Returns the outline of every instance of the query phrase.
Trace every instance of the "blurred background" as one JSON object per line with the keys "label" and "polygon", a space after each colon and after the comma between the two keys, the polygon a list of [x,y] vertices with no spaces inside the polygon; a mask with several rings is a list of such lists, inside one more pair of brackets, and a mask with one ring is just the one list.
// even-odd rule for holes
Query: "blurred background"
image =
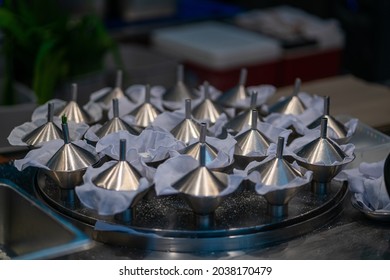
{"label": "blurred background", "polygon": [[[125,70],[125,84],[146,83],[168,86],[174,82],[176,63],[186,64],[186,77],[194,86],[206,79],[223,90],[232,85],[232,79],[241,67],[250,67],[248,84],[271,83],[277,86],[290,85],[298,75],[304,81],[348,73],[369,81],[385,84],[390,84],[390,37],[388,31],[390,24],[390,2],[383,0],[284,0],[113,0],[78,1],[74,0],[12,1],[2,0],[0,13],[1,45],[0,67],[1,103],[8,105],[27,100],[42,103],[53,97],[65,95],[70,82],[78,81],[83,102],[87,101],[90,93],[113,82],[112,74],[118,67]],[[211,51],[206,58],[200,59],[197,50],[189,50],[187,45],[196,44],[178,31],[181,27],[205,21],[221,22],[231,27],[239,27],[230,33],[253,32],[275,43],[278,55],[272,59],[251,58],[245,51],[246,40],[237,36],[236,53],[230,47],[231,59],[218,60],[218,51],[207,45],[212,34],[205,33],[203,41],[206,46],[198,46]],[[270,54],[266,47],[263,52],[265,58]],[[174,42],[170,36],[176,36]]]}

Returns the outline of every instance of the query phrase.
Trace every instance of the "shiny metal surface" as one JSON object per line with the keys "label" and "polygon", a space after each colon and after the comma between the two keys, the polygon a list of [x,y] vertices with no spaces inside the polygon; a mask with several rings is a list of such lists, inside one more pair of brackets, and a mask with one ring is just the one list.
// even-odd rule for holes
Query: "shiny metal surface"
{"label": "shiny metal surface", "polygon": [[[138,249],[147,250],[150,254],[154,250],[176,254],[180,252],[186,252],[194,254],[201,252],[213,252],[217,251],[226,252],[232,250],[242,250],[270,245],[293,238],[323,227],[343,210],[343,205],[347,192],[347,185],[340,182],[333,181],[327,195],[319,197],[311,193],[309,188],[305,187],[299,189],[298,193],[290,200],[288,216],[283,218],[274,218],[268,215],[267,202],[262,196],[258,196],[251,190],[238,191],[224,199],[214,213],[214,222],[209,229],[199,229],[196,224],[197,216],[180,196],[158,196],[152,195],[140,201],[135,207],[136,214],[131,226],[124,224],[110,216],[99,216],[94,210],[83,207],[78,201],[73,208],[67,207],[65,203],[61,200],[58,188],[53,188],[52,183],[38,173],[36,188],[38,193],[47,203],[67,216],[79,221],[91,234],[95,240],[108,244],[123,245],[131,250]],[[92,228],[98,220],[122,227],[111,231],[97,230]],[[113,250],[111,246],[105,245],[108,250]],[[163,254],[166,259],[169,255]]]}
{"label": "shiny metal surface", "polygon": [[270,107],[269,110],[272,113],[290,114],[294,115],[298,115],[303,113],[306,109],[306,107],[300,99],[299,100],[298,94],[300,90],[301,82],[301,81],[298,77],[295,81],[295,83],[293,93],[291,96],[283,100],[278,102]]}
{"label": "shiny metal surface", "polygon": [[119,114],[118,99],[114,98],[112,101],[113,105],[113,118],[104,123],[103,126],[98,129],[95,133],[99,138],[101,138],[109,134],[120,131],[127,131],[132,134],[134,135],[138,135],[139,131],[129,125],[120,119]]}
{"label": "shiny metal surface", "polygon": [[[302,177],[303,175],[300,171],[294,168],[288,161],[283,158],[284,137],[279,137],[277,147],[277,154],[275,158],[265,163],[258,166],[253,170],[251,172],[255,170],[259,172],[261,176],[261,182],[265,185],[272,186],[283,186],[289,183],[297,177]],[[279,217],[287,215],[287,205],[292,198],[297,192],[299,188],[295,187],[293,188],[287,188],[266,193],[264,196],[270,205],[269,210],[273,216]]]}
{"label": "shiny metal surface", "polygon": [[177,79],[176,83],[172,88],[168,89],[166,93],[163,96],[163,100],[167,101],[176,102],[180,102],[186,99],[191,98],[193,97],[193,93],[191,91],[184,82],[184,66],[182,65],[178,65],[177,70]]}
{"label": "shiny metal surface", "polygon": [[214,212],[221,202],[224,197],[218,196],[227,186],[222,182],[215,176],[211,170],[204,166],[202,166],[192,171],[177,182],[172,186],[178,190],[187,202],[194,212],[201,215],[205,215]]}
{"label": "shiny metal surface", "polygon": [[[318,196],[312,193],[309,187],[303,186],[289,203],[289,212],[288,217],[280,219],[271,218],[266,212],[267,204],[265,199],[246,189],[227,197],[215,212],[215,226],[208,231],[199,231],[194,228],[194,213],[178,196],[155,197],[149,195],[136,206],[136,217],[133,225],[129,228],[131,232],[94,230],[93,226],[98,219],[119,226],[123,225],[111,217],[97,216],[96,212],[88,210],[78,203],[74,208],[69,208],[60,200],[59,189],[54,187],[46,176],[37,176],[33,189],[39,198],[81,227],[97,241],[93,249],[71,255],[65,259],[77,260],[94,259],[151,260],[162,259],[179,260],[210,259],[214,260],[241,259],[318,260],[323,259],[345,260],[364,259],[389,259],[389,244],[387,236],[390,225],[367,220],[360,212],[353,208],[350,202],[350,194],[346,184],[340,189],[341,183],[332,180],[327,196]],[[360,122],[358,128],[351,141],[358,149],[388,143],[386,136]],[[383,153],[370,153],[370,161],[383,159]],[[35,173],[34,171],[31,176],[26,174],[28,187]],[[356,165],[363,160],[357,154]],[[341,200],[339,195],[334,195],[336,190],[340,190]],[[349,118],[341,118],[344,123]]]}
{"label": "shiny metal surface", "polygon": [[[251,171],[257,170],[261,175],[261,180],[263,184],[268,185],[273,185],[282,186],[287,184],[293,180],[297,177],[301,177],[303,176],[301,172],[293,167],[287,160],[283,158],[283,152],[284,138],[280,136],[278,140],[278,145],[277,147],[278,151],[277,156],[273,159],[263,164],[260,165],[255,169]],[[276,204],[285,204],[283,203],[273,203]]]}
{"label": "shiny metal surface", "polygon": [[134,191],[138,189],[141,176],[137,170],[129,163],[126,160],[126,140],[121,138],[120,143],[120,158],[118,162],[114,165],[105,170],[99,174],[92,180],[95,185],[102,188],[109,190],[116,191]]}
{"label": "shiny metal surface", "polygon": [[82,177],[88,167],[97,163],[99,159],[97,155],[93,154],[86,150],[70,142],[68,128],[66,123],[62,123],[62,128],[64,141],[64,145],[50,158],[46,165],[50,170],[43,169],[45,173],[53,179],[57,183],[59,187],[67,189],[76,187],[78,185],[82,182]]}
{"label": "shiny metal surface", "polygon": [[[327,118],[322,118],[321,125],[321,136],[294,152],[300,157],[305,159],[296,158],[298,164],[307,169],[313,171],[313,191],[316,193],[321,195],[327,193],[328,184],[342,169],[348,162],[342,163],[346,156],[346,155],[335,142],[327,138]],[[339,162],[336,165],[335,162]]]}
{"label": "shiny metal surface", "polygon": [[64,108],[56,113],[57,116],[61,117],[65,115],[67,119],[73,121],[77,123],[85,123],[90,124],[91,122],[91,118],[87,112],[77,104],[77,87],[76,83],[71,85],[72,99],[67,104]]}
{"label": "shiny metal surface", "polygon": [[173,184],[173,188],[179,191],[180,193],[189,204],[195,213],[202,215],[207,215],[212,213],[220,204],[223,198],[220,193],[227,187],[227,175],[219,172],[218,178],[214,173],[206,167],[207,156],[206,145],[200,145],[200,166],[187,174]]}
{"label": "shiny metal surface", "polygon": [[330,128],[334,131],[337,137],[332,139],[337,143],[340,144],[344,144],[348,142],[351,138],[353,136],[347,137],[347,132],[348,134],[347,128],[339,121],[332,116],[330,114],[330,97],[325,95],[324,100],[324,109],[323,116],[317,119],[311,123],[308,127],[308,128],[312,129],[317,127],[321,125],[321,120],[324,116],[328,120],[327,125]]}
{"label": "shiny metal surface", "polygon": [[180,153],[189,155],[198,160],[200,160],[201,156],[201,147],[204,146],[206,165],[211,162],[216,158],[218,154],[218,150],[214,147],[206,142],[206,138],[207,128],[205,123],[202,123],[201,126],[199,141],[192,144],[183,149]]}
{"label": "shiny metal surface", "polygon": [[0,182],[0,249],[10,259],[22,259],[26,260],[45,259],[50,259],[60,257],[83,250],[87,249],[91,247],[90,239],[84,234],[40,202],[28,194],[18,186],[7,180],[1,179]]}
{"label": "shiny metal surface", "polygon": [[220,104],[225,107],[236,107],[238,101],[241,101],[247,98],[249,95],[245,87],[247,76],[247,69],[243,68],[240,73],[239,81],[237,85],[231,89],[227,91],[220,96],[217,101]]}
{"label": "shiny metal surface", "polygon": [[109,92],[103,96],[99,99],[96,101],[104,103],[107,106],[109,106],[112,102],[113,99],[119,99],[125,97],[126,97],[122,89],[122,84],[123,74],[122,70],[117,70],[116,76],[116,80],[115,87]]}
{"label": "shiny metal surface", "polygon": [[[225,128],[232,131],[233,132],[230,133],[235,134],[239,132],[246,126],[250,126],[252,122],[252,110],[257,110],[256,105],[257,96],[257,92],[253,92],[251,95],[251,104],[250,108],[242,112],[230,120],[225,124]],[[258,117],[257,121],[262,121],[258,113]]]}
{"label": "shiny metal surface", "polygon": [[135,121],[138,127],[145,128],[152,123],[155,119],[161,112],[161,111],[154,106],[150,101],[151,95],[150,90],[150,86],[146,84],[145,89],[145,98],[144,103],[139,106],[133,110],[133,111],[129,114],[134,116],[135,117]]}
{"label": "shiny metal surface", "polygon": [[328,118],[322,118],[321,123],[321,136],[309,143],[299,149],[296,153],[298,156],[306,159],[308,163],[313,164],[317,164],[321,163],[324,165],[332,165],[335,161],[339,162],[343,161],[346,155],[340,148],[337,143],[336,143],[327,137],[327,126]]}
{"label": "shiny metal surface", "polygon": [[375,221],[382,222],[390,222],[390,211],[370,211],[365,209],[357,200],[354,194],[351,198],[351,203],[354,208],[358,210],[362,213],[368,218]]}
{"label": "shiny metal surface", "polygon": [[266,137],[263,133],[258,130],[257,127],[258,114],[257,110],[252,110],[251,128],[245,132],[235,137],[236,142],[237,141],[234,154],[242,156],[248,156],[251,152],[256,152],[262,155],[266,155],[267,149],[268,151],[269,146],[272,141]]}
{"label": "shiny metal surface", "polygon": [[53,119],[53,103],[48,103],[48,105],[47,122],[44,124],[35,129],[34,130],[23,137],[22,141],[26,143],[27,145],[32,146],[37,146],[38,144],[52,140],[58,139],[62,139],[62,133],[60,129],[54,124]]}
{"label": "shiny metal surface", "polygon": [[[257,110],[252,110],[251,128],[245,132],[235,137],[236,142],[237,141],[234,152],[235,164],[238,168],[244,169],[250,162],[255,160],[260,161],[264,159],[270,144],[272,141],[260,132],[257,128],[258,113]],[[251,156],[252,152],[256,152],[257,156]]]}
{"label": "shiny metal surface", "polygon": [[195,119],[200,120],[206,120],[210,121],[211,124],[214,124],[224,111],[224,109],[218,104],[211,100],[209,93],[209,86],[208,81],[204,83],[205,96],[202,102],[195,107],[192,111],[192,114]]}
{"label": "shiny metal surface", "polygon": [[195,138],[196,139],[200,137],[200,124],[194,120],[193,119],[191,113],[191,99],[186,99],[185,102],[185,119],[182,121],[175,127],[170,131],[175,138],[187,144],[189,143],[191,139]]}

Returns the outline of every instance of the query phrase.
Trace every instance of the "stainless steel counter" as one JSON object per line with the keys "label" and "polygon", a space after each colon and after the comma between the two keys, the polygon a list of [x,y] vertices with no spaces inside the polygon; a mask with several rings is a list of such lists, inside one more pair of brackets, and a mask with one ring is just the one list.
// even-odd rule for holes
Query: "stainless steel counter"
{"label": "stainless steel counter", "polygon": [[249,250],[224,252],[206,253],[195,253],[193,254],[136,250],[129,247],[107,245],[100,243],[96,243],[92,249],[67,256],[66,259],[134,259],[140,260],[147,259],[168,259],[172,260],[179,259],[208,259],[212,260],[231,259],[272,259],[279,260],[296,259],[300,260],[339,259],[345,259],[349,260],[360,259],[390,259],[390,223],[382,223],[374,222],[369,220],[359,212],[352,207],[348,199],[344,211],[331,223],[318,230],[283,243],[261,248],[254,248]]}

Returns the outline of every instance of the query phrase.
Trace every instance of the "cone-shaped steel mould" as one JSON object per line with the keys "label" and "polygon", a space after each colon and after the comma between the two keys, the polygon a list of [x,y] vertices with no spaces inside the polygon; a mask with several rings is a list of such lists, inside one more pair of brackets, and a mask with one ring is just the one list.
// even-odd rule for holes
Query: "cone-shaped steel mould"
{"label": "cone-shaped steel mould", "polygon": [[119,99],[127,96],[123,93],[122,86],[123,74],[122,70],[117,70],[116,76],[116,80],[115,87],[110,91],[98,99],[97,101],[100,102],[104,103],[107,107],[108,106],[112,103],[113,99]]}
{"label": "cone-shaped steel mould", "polygon": [[211,145],[206,142],[206,136],[207,128],[205,123],[201,123],[201,130],[200,134],[199,141],[192,144],[180,151],[181,154],[185,154],[189,155],[198,160],[200,160],[201,154],[202,146],[204,146],[205,157],[206,165],[211,162],[217,157],[218,153],[217,149]]}
{"label": "cone-shaped steel mould", "polygon": [[299,115],[303,113],[306,109],[306,107],[303,103],[298,96],[299,90],[300,92],[301,81],[298,77],[295,81],[295,83],[293,93],[292,95],[288,97],[283,100],[279,101],[275,104],[271,106],[270,105],[269,112],[272,113],[277,113],[286,114]]}
{"label": "cone-shaped steel mould", "polygon": [[[235,137],[236,142],[237,141],[234,154],[237,167],[241,168],[245,168],[249,162],[254,160],[261,161],[266,157],[267,151],[269,147],[272,142],[270,139],[257,129],[258,114],[257,110],[252,110],[252,121],[250,129],[239,135]],[[252,152],[256,152],[257,156],[251,156]]]}
{"label": "cone-shaped steel mould", "polygon": [[129,114],[134,116],[135,118],[136,125],[142,128],[145,128],[152,123],[161,112],[159,109],[154,106],[151,102],[151,97],[150,86],[146,84],[145,89],[145,98],[144,103],[139,106],[133,110],[133,111]]}
{"label": "cone-shaped steel mould", "polygon": [[135,129],[119,118],[119,112],[118,99],[114,98],[112,101],[113,105],[113,118],[105,123],[104,125],[97,130],[95,134],[100,138],[101,138],[109,134],[114,133],[120,131],[127,131],[132,134],[134,135],[138,135],[139,134],[138,130]]}
{"label": "cone-shaped steel mould", "polygon": [[332,139],[339,144],[344,144],[348,142],[352,136],[348,137],[347,138],[348,131],[346,127],[340,122],[330,115],[330,97],[325,95],[324,100],[324,109],[323,116],[317,119],[308,126],[308,128],[312,129],[317,127],[321,125],[321,119],[324,117],[328,119],[327,126],[332,129],[335,133],[336,137]]}
{"label": "cone-shaped steel mould", "polygon": [[186,99],[185,102],[185,117],[183,121],[182,121],[175,127],[170,131],[175,138],[187,144],[189,143],[191,139],[195,138],[199,138],[200,134],[200,125],[194,120],[193,119],[191,115],[191,99]]}
{"label": "cone-shaped steel mould", "polygon": [[214,102],[213,101],[210,97],[209,88],[209,84],[210,83],[206,82],[204,83],[204,87],[205,93],[204,100],[193,109],[192,112],[193,117],[198,120],[209,120],[211,124],[214,124],[224,111],[224,109],[218,104]]}
{"label": "cone-shaped steel mould", "polygon": [[56,113],[57,116],[61,117],[65,115],[66,116],[68,121],[73,121],[76,123],[85,123],[89,124],[93,121],[92,120],[91,116],[81,107],[77,104],[77,84],[72,84],[71,86],[72,98],[67,104],[64,108]]}
{"label": "cone-shaped steel mould", "polygon": [[102,172],[92,180],[95,185],[102,188],[109,190],[118,191],[136,191],[139,187],[140,180],[141,176],[137,170],[129,163],[126,160],[126,140],[121,138],[120,142],[119,161],[115,164]]}
{"label": "cone-shaped steel mould", "polygon": [[243,68],[240,73],[239,83],[237,85],[221,95],[218,99],[217,102],[223,106],[226,107],[236,107],[237,103],[237,102],[241,102],[241,101],[246,99],[249,95],[245,87],[247,76],[247,69]]}
{"label": "cone-shaped steel mould", "polygon": [[209,170],[206,166],[206,151],[205,146],[201,146],[200,157],[200,166],[190,172],[173,184],[173,188],[179,191],[180,193],[188,203],[195,213],[199,215],[208,215],[214,212],[215,210],[220,204],[222,200],[221,192],[227,187],[227,175]]}
{"label": "cone-shaped steel mould", "polygon": [[297,156],[296,160],[300,165],[309,170],[313,171],[313,191],[318,194],[326,194],[327,192],[328,183],[338,174],[345,165],[353,160],[353,158],[347,162],[345,160],[347,156],[337,143],[327,137],[327,118],[322,118],[321,123],[321,133],[320,137],[314,140],[295,151]]}
{"label": "cone-shaped steel mould", "polygon": [[60,129],[54,124],[53,119],[53,103],[48,103],[47,123],[46,121],[46,123],[38,127],[23,137],[22,141],[28,145],[33,147],[38,145],[42,143],[57,139],[62,139],[62,133]]}
{"label": "cone-shaped steel mould", "polygon": [[[251,95],[251,104],[250,108],[242,112],[230,120],[225,124],[225,128],[230,131],[231,131],[231,134],[236,134],[242,130],[245,126],[250,126],[252,123],[252,110],[257,110],[256,105],[257,96],[257,92],[253,92]],[[258,113],[258,117],[257,121],[261,121],[261,120]]]}
{"label": "cone-shaped steel mould", "polygon": [[43,170],[60,188],[67,189],[71,189],[78,185],[82,182],[82,178],[88,166],[91,166],[97,163],[99,159],[97,155],[90,152],[70,142],[68,127],[66,122],[66,118],[63,118],[62,128],[64,143],[62,147],[50,158],[46,165],[51,170]]}
{"label": "cone-shaped steel mould", "polygon": [[183,65],[178,65],[177,70],[177,80],[175,84],[172,88],[168,89],[166,93],[163,96],[163,100],[173,102],[181,102],[186,99],[194,97],[191,91],[188,87],[184,82],[184,69]]}
{"label": "cone-shaped steel mould", "polygon": [[[284,138],[279,136],[277,147],[277,153],[275,158],[254,168],[251,172],[255,170],[259,172],[261,176],[261,183],[265,185],[274,186],[283,186],[288,184],[298,177],[303,177],[302,173],[291,165],[283,156]],[[272,191],[264,195],[268,203],[268,210],[272,217],[280,217],[287,216],[288,212],[288,203],[298,190],[297,186],[292,188],[288,188]]]}

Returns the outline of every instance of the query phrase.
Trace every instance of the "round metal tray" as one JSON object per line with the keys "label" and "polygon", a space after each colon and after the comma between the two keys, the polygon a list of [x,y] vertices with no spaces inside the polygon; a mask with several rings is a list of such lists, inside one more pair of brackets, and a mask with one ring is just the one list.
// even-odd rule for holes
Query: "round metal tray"
{"label": "round metal tray", "polygon": [[361,203],[356,199],[355,195],[352,195],[351,199],[351,203],[355,209],[359,210],[362,213],[369,219],[381,222],[390,222],[390,211],[377,211],[371,210],[373,211],[367,210],[365,209]]}
{"label": "round metal tray", "polygon": [[[272,218],[267,213],[267,202],[263,197],[258,195],[249,186],[244,186],[225,199],[210,219],[211,223],[207,228],[199,227],[199,216],[195,215],[185,202],[178,196],[156,196],[152,190],[134,208],[132,222],[127,224],[111,216],[99,216],[96,211],[84,207],[73,193],[64,193],[45,175],[39,170],[36,175],[35,189],[38,195],[49,205],[62,214],[92,228],[92,237],[98,241],[111,244],[124,245],[140,249],[180,252],[200,252],[240,250],[281,242],[312,231],[326,225],[342,211],[345,198],[348,190],[346,182],[331,182],[327,196],[319,196],[312,193],[309,186],[302,187],[289,203],[288,210],[288,216],[284,218]],[[94,228],[97,221],[106,225],[106,229]]]}

